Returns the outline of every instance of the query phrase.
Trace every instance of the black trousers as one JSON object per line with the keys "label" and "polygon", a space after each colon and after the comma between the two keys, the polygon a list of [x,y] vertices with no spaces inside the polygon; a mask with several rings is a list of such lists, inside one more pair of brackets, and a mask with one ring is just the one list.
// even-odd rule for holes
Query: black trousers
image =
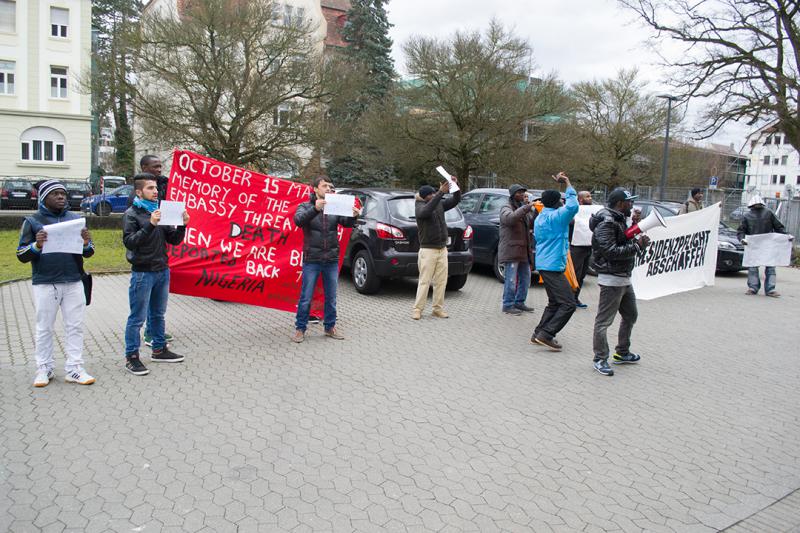
{"label": "black trousers", "polygon": [[621,317],[616,348],[616,353],[623,355],[629,353],[632,329],[638,317],[638,313],[635,294],[632,285],[619,287],[607,286],[601,286],[597,315],[595,320],[593,338],[594,361],[607,360],[609,356],[609,347],[607,339],[607,331],[618,312]]}
{"label": "black trousers", "polygon": [[533,336],[540,335],[548,339],[555,337],[566,325],[576,309],[575,297],[567,279],[563,272],[545,271],[538,271],[543,279],[548,298],[548,303],[544,310],[540,321],[535,330]]}
{"label": "black trousers", "polygon": [[570,252],[579,286],[575,292],[575,297],[576,303],[579,299],[579,295],[583,284],[584,279],[587,274],[590,263],[592,248],[591,246],[570,246]]}

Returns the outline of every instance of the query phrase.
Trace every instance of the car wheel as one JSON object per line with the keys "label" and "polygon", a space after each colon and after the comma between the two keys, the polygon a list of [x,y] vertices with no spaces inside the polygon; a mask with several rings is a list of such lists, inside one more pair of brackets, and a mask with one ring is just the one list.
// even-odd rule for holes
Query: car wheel
{"label": "car wheel", "polygon": [[502,283],[506,282],[505,281],[505,277],[504,270],[505,268],[503,264],[499,262],[499,258],[497,253],[495,252],[492,265],[495,277]]}
{"label": "car wheel", "polygon": [[468,278],[468,274],[464,274],[462,275],[458,275],[450,276],[447,281],[446,290],[451,291],[457,291],[461,289],[466,283]]}
{"label": "car wheel", "polygon": [[112,209],[111,205],[107,202],[102,202],[97,206],[97,211],[98,215],[103,216],[109,216],[112,211]]}
{"label": "car wheel", "polygon": [[355,287],[358,292],[364,294],[374,294],[380,289],[380,279],[375,272],[369,252],[365,250],[361,250],[356,255],[351,264],[351,276]]}

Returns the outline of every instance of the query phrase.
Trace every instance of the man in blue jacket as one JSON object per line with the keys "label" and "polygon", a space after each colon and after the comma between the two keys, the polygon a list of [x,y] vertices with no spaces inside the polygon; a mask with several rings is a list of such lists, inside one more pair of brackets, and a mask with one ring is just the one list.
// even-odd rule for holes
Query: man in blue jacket
{"label": "man in blue jacket", "polygon": [[76,219],[80,216],[68,210],[66,187],[56,180],[47,180],[38,185],[39,207],[37,214],[24,219],[16,257],[22,262],[31,262],[33,293],[36,316],[35,353],[37,372],[33,383],[35,387],[46,387],[54,376],[53,340],[55,320],[60,308],[65,332],[65,381],[85,385],[93,384],[96,380],[83,369],[83,351],[84,319],[86,300],[82,281],[83,258],[91,257],[95,252],[89,231],[84,227],[80,233],[84,244],[82,255],[63,253],[43,253],[44,244],[47,240],[47,225]]}
{"label": "man in blue jacket", "polygon": [[561,196],[558,190],[547,190],[542,193],[542,202],[545,206],[534,222],[534,233],[536,244],[536,268],[542,277],[548,297],[548,303],[532,336],[531,343],[537,343],[550,348],[555,351],[562,351],[562,345],[554,338],[568,322],[576,308],[576,304],[574,294],[564,273],[566,268],[569,245],[569,226],[579,209],[576,190],[572,187],[569,179],[563,171],[553,178],[558,182],[566,185],[566,204],[561,207]]}

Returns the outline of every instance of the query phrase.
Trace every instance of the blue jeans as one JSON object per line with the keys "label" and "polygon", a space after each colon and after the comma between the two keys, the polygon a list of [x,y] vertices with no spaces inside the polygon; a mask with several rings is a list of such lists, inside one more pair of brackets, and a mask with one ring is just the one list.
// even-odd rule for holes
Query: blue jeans
{"label": "blue jeans", "polygon": [[520,306],[525,304],[531,280],[531,272],[529,263],[525,262],[504,262],[504,269],[505,278],[502,304],[503,310],[516,306]]}
{"label": "blue jeans", "polygon": [[127,358],[139,354],[141,327],[149,315],[153,350],[163,349],[166,344],[164,336],[165,328],[165,317],[169,292],[170,273],[168,268],[157,272],[132,272],[129,293],[130,314],[127,321],[125,333],[125,353]]}
{"label": "blue jeans", "polygon": [[296,322],[296,329],[305,332],[307,327],[314,289],[321,273],[324,291],[324,311],[323,324],[326,332],[336,325],[336,294],[339,270],[337,262],[325,262],[321,263],[303,263],[301,292],[297,307]]}
{"label": "blue jeans", "polygon": [[[748,267],[748,277],[747,281],[748,287],[756,293],[760,290],[761,284],[759,272],[759,267]],[[766,266],[765,269],[765,280],[764,287],[767,294],[775,290],[776,282],[776,271],[775,267]]]}

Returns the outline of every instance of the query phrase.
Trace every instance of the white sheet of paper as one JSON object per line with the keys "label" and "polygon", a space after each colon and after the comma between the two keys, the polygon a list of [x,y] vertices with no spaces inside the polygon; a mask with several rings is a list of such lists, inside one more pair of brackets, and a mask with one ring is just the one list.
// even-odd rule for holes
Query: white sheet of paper
{"label": "white sheet of paper", "polygon": [[745,237],[748,243],[744,248],[744,252],[742,264],[744,267],[759,266],[789,266],[791,259],[792,244],[789,239],[791,235],[776,233],[765,233],[767,234],[749,235]]}
{"label": "white sheet of paper", "polygon": [[85,227],[86,223],[85,218],[79,218],[73,220],[47,225],[43,228],[47,234],[47,238],[43,245],[42,253],[59,253],[82,254],[83,250],[83,239],[81,236],[81,230]]}
{"label": "white sheet of paper", "polygon": [[442,166],[438,166],[436,169],[442,177],[446,179],[449,185],[449,192],[452,193],[456,192],[460,190],[459,186],[453,181],[452,177]]}
{"label": "white sheet of paper", "polygon": [[344,194],[335,194],[329,193],[325,195],[326,203],[324,209],[324,214],[349,217],[353,217],[353,209],[355,205],[355,196]]}
{"label": "white sheet of paper", "polygon": [[160,202],[159,208],[161,212],[161,218],[158,225],[183,226],[183,213],[185,210],[185,202],[168,201],[164,200]]}

